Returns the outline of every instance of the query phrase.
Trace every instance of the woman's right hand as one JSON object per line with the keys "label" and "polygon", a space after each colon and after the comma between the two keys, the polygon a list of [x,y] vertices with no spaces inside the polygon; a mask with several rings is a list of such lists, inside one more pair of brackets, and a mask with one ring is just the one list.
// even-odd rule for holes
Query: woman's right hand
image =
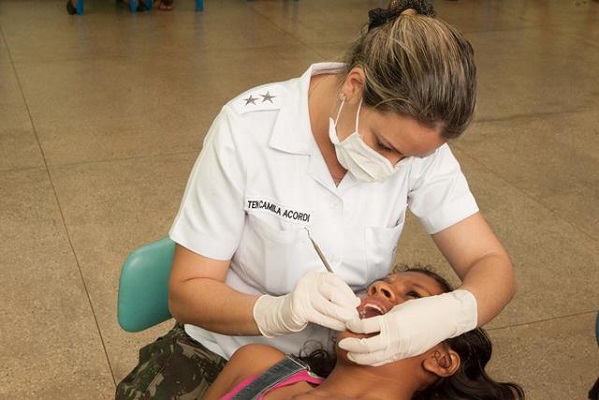
{"label": "woman's right hand", "polygon": [[344,330],[347,321],[358,318],[357,307],[360,301],[347,284],[337,276],[328,272],[309,271],[300,278],[290,294],[278,297],[267,295],[260,296],[254,306],[253,312],[255,321],[261,333],[267,337],[271,337],[287,333],[302,331],[311,322],[335,330]]}

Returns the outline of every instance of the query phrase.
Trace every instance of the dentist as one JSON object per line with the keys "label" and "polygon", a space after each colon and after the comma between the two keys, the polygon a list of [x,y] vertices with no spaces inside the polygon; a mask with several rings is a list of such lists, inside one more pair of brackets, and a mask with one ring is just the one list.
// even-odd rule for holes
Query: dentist
{"label": "dentist", "polygon": [[[192,171],[170,235],[177,244],[170,284],[170,309],[178,324],[165,336],[140,351],[140,364],[117,386],[117,398],[201,397],[236,349],[250,342],[266,343],[286,353],[297,354],[308,339],[327,343],[338,329],[374,334],[366,339],[347,338],[338,343],[357,364],[379,365],[423,353],[439,343],[487,323],[503,309],[515,292],[511,259],[483,218],[448,142],[462,134],[472,120],[476,96],[476,73],[471,45],[457,29],[435,17],[429,1],[391,1],[388,8],[371,10],[368,27],[349,50],[344,63],[313,64],[300,78],[256,87],[234,98],[222,108],[205,138],[203,148]],[[463,283],[455,291],[408,302],[381,316],[360,321],[354,292],[390,272],[407,211],[416,216]],[[326,271],[309,239],[315,239],[335,274]]]}

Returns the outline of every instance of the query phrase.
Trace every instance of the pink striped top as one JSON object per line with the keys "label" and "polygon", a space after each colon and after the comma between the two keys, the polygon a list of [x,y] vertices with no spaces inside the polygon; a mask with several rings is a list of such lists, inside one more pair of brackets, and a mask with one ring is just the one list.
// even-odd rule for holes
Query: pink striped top
{"label": "pink striped top", "polygon": [[[286,379],[280,382],[274,386],[263,393],[259,398],[259,400],[262,400],[266,394],[275,389],[293,384],[302,381],[319,385],[324,379],[312,374],[305,370],[301,370],[292,375]],[[234,398],[234,396],[246,386],[248,385],[258,377],[258,375],[248,378],[234,387],[231,391],[223,396],[220,400],[230,400]]]}

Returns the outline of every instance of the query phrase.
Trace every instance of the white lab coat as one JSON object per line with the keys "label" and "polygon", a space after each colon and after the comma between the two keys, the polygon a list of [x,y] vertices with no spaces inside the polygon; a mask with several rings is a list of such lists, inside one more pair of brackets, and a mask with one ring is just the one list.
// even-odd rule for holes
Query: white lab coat
{"label": "white lab coat", "polygon": [[[281,295],[291,291],[297,279],[309,270],[325,270],[309,240],[307,227],[336,273],[356,291],[388,273],[392,265],[407,209],[416,215],[429,233],[436,233],[477,212],[478,208],[457,161],[446,144],[425,158],[412,157],[402,162],[398,172],[383,183],[362,183],[348,173],[338,186],[334,184],[311,131],[308,110],[308,88],[312,74],[339,71],[339,63],[313,64],[302,77],[283,82],[260,86],[238,96],[225,105],[211,127],[190,177],[179,212],[170,231],[172,240],[193,251],[213,259],[232,260],[226,283],[244,293]],[[198,327],[186,325],[186,332],[212,350],[228,358],[241,345],[251,342],[269,343],[285,352],[297,354],[307,339],[327,341],[327,329],[311,325],[303,332],[270,339],[259,337],[231,337],[212,333]]]}

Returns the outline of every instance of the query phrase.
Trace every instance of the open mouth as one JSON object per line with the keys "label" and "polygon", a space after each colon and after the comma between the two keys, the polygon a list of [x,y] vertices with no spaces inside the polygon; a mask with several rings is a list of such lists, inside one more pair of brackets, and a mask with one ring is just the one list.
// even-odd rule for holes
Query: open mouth
{"label": "open mouth", "polygon": [[357,307],[357,310],[361,319],[369,318],[382,315],[388,312],[387,307],[375,298],[366,297],[362,300],[361,304]]}

